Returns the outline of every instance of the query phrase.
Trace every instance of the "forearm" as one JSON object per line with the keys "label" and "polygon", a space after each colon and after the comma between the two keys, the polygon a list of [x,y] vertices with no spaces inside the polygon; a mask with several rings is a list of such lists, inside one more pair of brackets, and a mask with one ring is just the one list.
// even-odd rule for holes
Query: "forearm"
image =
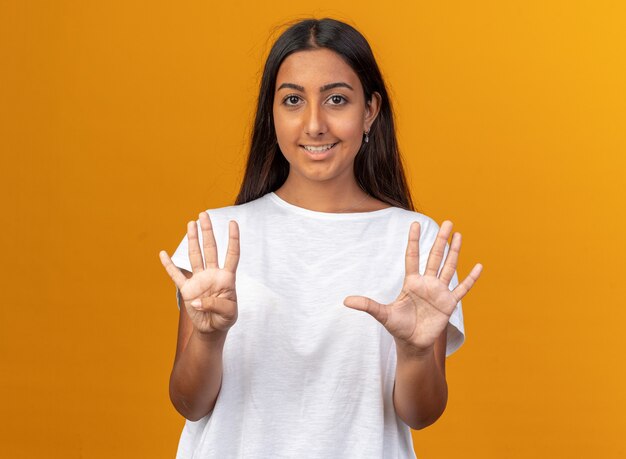
{"label": "forearm", "polygon": [[170,398],[177,411],[187,419],[197,421],[210,412],[213,408],[221,387],[222,373],[222,356],[226,333],[203,335],[194,329],[184,350],[175,364],[170,377]]}
{"label": "forearm", "polygon": [[416,353],[397,344],[397,361],[396,376],[393,396],[394,406],[398,415],[407,425],[416,430],[421,429],[435,422],[441,415],[445,409],[447,402],[447,384],[445,376],[445,369],[440,367],[435,357],[434,347],[430,352],[424,354]]}

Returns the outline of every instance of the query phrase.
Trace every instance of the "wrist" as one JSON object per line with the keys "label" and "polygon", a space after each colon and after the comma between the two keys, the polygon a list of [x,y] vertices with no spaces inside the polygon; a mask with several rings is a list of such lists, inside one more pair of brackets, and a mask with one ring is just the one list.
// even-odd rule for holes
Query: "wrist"
{"label": "wrist", "polygon": [[221,330],[209,332],[202,332],[194,328],[192,335],[199,341],[211,345],[219,345],[223,344],[227,335],[227,331],[221,331]]}
{"label": "wrist", "polygon": [[413,345],[409,343],[396,339],[395,342],[398,359],[417,360],[427,360],[434,357],[434,344],[428,347],[424,348],[420,348]]}

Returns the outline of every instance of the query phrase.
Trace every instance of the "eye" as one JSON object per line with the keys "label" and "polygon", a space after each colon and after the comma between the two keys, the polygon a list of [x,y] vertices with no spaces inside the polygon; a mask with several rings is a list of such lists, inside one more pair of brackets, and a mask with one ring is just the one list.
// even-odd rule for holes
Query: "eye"
{"label": "eye", "polygon": [[332,105],[345,105],[343,104],[347,103],[347,99],[344,96],[335,94],[335,95],[330,96],[329,100],[332,101]]}
{"label": "eye", "polygon": [[283,104],[289,106],[293,106],[297,105],[297,104],[300,99],[300,97],[292,94],[293,95],[289,95],[283,99]]}

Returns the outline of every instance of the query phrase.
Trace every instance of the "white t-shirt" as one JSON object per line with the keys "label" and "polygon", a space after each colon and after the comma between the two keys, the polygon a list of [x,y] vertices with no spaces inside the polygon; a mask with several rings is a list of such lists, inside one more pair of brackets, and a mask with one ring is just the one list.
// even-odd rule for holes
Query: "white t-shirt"
{"label": "white t-shirt", "polygon": [[[391,303],[400,292],[404,280],[405,254],[411,221],[421,222],[420,273],[424,272],[428,256],[439,228],[434,220],[422,214],[394,207],[364,213],[328,213],[309,210],[290,204],[272,192],[256,200],[240,205],[209,210],[218,249],[218,265],[223,268],[228,241],[228,220],[237,220],[240,231],[240,259],[236,275],[236,288],[238,299],[238,320],[228,333],[223,350],[223,381],[213,412],[195,422],[187,420],[180,438],[177,458],[360,458],[415,458],[410,429],[395,413],[392,397],[397,359],[394,339],[386,329],[370,315],[344,306],[343,299],[350,295],[364,295],[382,303]],[[449,322],[446,355],[453,353],[464,341],[463,315],[460,301]],[[186,236],[171,258],[181,268],[191,271]],[[453,289],[458,283],[456,272],[448,288]]]}

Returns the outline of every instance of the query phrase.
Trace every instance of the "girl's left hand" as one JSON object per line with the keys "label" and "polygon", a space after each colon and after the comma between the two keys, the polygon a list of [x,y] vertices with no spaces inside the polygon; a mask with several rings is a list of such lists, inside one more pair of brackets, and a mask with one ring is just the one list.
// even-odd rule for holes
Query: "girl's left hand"
{"label": "girl's left hand", "polygon": [[410,228],[405,260],[405,277],[402,289],[396,300],[389,304],[381,304],[369,298],[361,296],[349,296],[345,298],[344,305],[350,308],[367,312],[382,324],[394,337],[398,341],[420,355],[430,352],[436,340],[447,326],[450,317],[459,301],[467,294],[481,274],[482,264],[476,264],[467,277],[453,290],[449,291],[449,285],[456,269],[461,243],[461,233],[454,233],[451,244],[443,267],[438,275],[446,244],[453,225],[451,221],[443,221],[429,255],[424,275],[419,274],[419,250],[420,224],[414,221]]}

